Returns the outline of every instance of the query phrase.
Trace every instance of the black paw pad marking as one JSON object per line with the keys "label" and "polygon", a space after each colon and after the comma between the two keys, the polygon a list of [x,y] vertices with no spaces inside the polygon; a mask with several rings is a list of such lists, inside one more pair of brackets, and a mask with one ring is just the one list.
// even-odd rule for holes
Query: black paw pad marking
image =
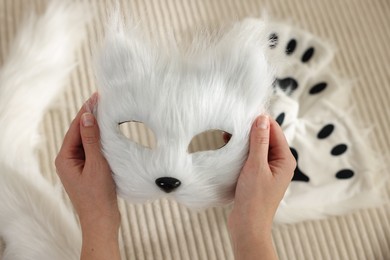
{"label": "black paw pad marking", "polygon": [[327,88],[327,83],[325,82],[321,82],[319,83],[318,83],[311,87],[309,91],[309,94],[312,95],[318,94],[323,91]]}
{"label": "black paw pad marking", "polygon": [[288,43],[285,50],[286,54],[289,55],[293,54],[295,50],[297,45],[297,41],[295,39],[291,39]]}
{"label": "black paw pad marking", "polygon": [[272,49],[276,47],[278,43],[278,38],[279,38],[277,34],[275,33],[271,33],[269,37],[269,47]]}
{"label": "black paw pad marking", "polygon": [[279,79],[281,78],[276,78],[274,86],[277,86],[285,92],[290,93],[290,94],[298,88],[298,83],[295,79],[290,77],[286,77],[286,78]]}
{"label": "black paw pad marking", "polygon": [[317,137],[319,139],[324,139],[328,137],[333,133],[334,129],[335,128],[333,124],[329,124],[327,125],[326,125],[318,132]]}
{"label": "black paw pad marking", "polygon": [[307,49],[303,55],[301,59],[302,62],[305,63],[311,60],[311,59],[314,55],[315,51],[314,47],[311,47]]}
{"label": "black paw pad marking", "polygon": [[348,169],[344,169],[339,171],[336,173],[336,178],[339,179],[348,179],[353,177],[354,176],[354,172],[352,170]]}
{"label": "black paw pad marking", "polygon": [[294,177],[293,175],[292,181],[298,181],[309,182],[309,177],[300,170],[298,164],[298,153],[294,148],[290,147],[290,149],[297,162],[297,164],[296,168],[294,172]]}
{"label": "black paw pad marking", "polygon": [[283,112],[281,113],[276,117],[275,121],[281,126],[283,124],[285,117],[285,113]]}
{"label": "black paw pad marking", "polygon": [[[327,124],[318,132],[317,137],[317,138],[322,139],[324,139],[328,137],[334,132],[335,128],[336,127],[332,124]],[[334,156],[339,156],[343,154],[348,150],[348,146],[345,144],[341,143],[341,144],[336,145],[331,149],[330,154]],[[353,177],[355,172],[349,169],[342,169],[335,174],[336,179],[348,179]]]}
{"label": "black paw pad marking", "polygon": [[332,148],[331,153],[333,156],[337,156],[341,155],[346,152],[348,147],[347,146],[346,144],[339,144]]}

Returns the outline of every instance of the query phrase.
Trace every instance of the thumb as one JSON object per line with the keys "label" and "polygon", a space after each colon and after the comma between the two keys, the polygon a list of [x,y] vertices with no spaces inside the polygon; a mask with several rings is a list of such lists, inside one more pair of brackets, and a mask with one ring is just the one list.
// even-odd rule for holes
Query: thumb
{"label": "thumb", "polygon": [[85,153],[86,158],[90,157],[101,156],[100,145],[100,134],[99,129],[97,125],[96,120],[93,114],[87,112],[83,114],[82,114],[81,118],[80,133],[81,134],[82,142]]}
{"label": "thumb", "polygon": [[255,164],[263,164],[268,163],[269,142],[270,134],[270,124],[268,115],[260,115],[255,121],[252,127],[250,137],[250,144],[248,160]]}

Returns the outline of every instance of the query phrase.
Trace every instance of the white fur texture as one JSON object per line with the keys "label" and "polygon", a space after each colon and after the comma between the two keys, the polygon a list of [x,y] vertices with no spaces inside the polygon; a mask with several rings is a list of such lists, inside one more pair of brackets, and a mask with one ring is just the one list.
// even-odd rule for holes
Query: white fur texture
{"label": "white fur texture", "polygon": [[5,240],[6,246],[3,259],[38,259],[42,260],[65,259],[75,259],[79,258],[81,246],[81,234],[74,215],[65,205],[59,194],[40,174],[38,162],[35,153],[38,138],[38,127],[45,110],[53,99],[64,87],[66,78],[74,65],[74,52],[81,39],[86,21],[86,15],[80,6],[63,1],[53,1],[42,16],[31,15],[24,24],[14,42],[8,58],[0,72],[0,134],[1,138],[0,147],[0,236]]}
{"label": "white fur texture", "polygon": [[[108,29],[106,41],[99,61],[96,75],[98,79],[100,98],[97,115],[101,133],[102,148],[113,172],[120,196],[130,201],[145,201],[167,196],[155,183],[156,179],[162,177],[172,177],[181,181],[181,185],[168,196],[191,208],[214,206],[231,201],[239,172],[247,155],[250,128],[256,116],[265,111],[272,88],[273,71],[268,64],[265,54],[267,42],[264,32],[265,25],[262,21],[249,20],[235,24],[230,30],[210,37],[198,37],[184,53],[174,49],[165,54],[146,41],[134,27],[126,29],[116,17]],[[232,134],[230,141],[222,149],[188,154],[188,144],[195,135],[211,129],[219,129]],[[125,138],[119,130],[118,123],[127,121],[141,121],[154,132],[157,143],[156,149],[145,148]]]}
{"label": "white fur texture", "polygon": [[[174,177],[181,181],[182,185],[168,196],[191,208],[215,206],[232,201],[237,178],[248,151],[249,131],[256,116],[266,110],[274,78],[274,72],[266,59],[267,37],[264,22],[249,20],[234,25],[230,30],[205,39],[200,35],[184,53],[174,49],[165,54],[147,42],[135,28],[126,28],[115,18],[108,30],[107,37],[98,65],[96,74],[99,83],[100,99],[97,113],[103,149],[113,171],[119,194],[130,201],[145,201],[167,196],[154,182],[161,177]],[[53,2],[42,17],[31,16],[22,28],[14,43],[9,57],[0,73],[0,236],[7,243],[3,259],[41,259],[79,259],[81,244],[81,234],[76,220],[57,192],[40,174],[38,162],[34,152],[37,144],[37,130],[45,110],[55,96],[60,92],[73,65],[73,53],[82,34],[85,14],[78,6]],[[312,187],[300,183],[291,185],[278,211],[277,220],[284,222],[294,222],[306,219],[323,217],[327,214],[338,214],[375,202],[376,195],[362,191],[365,181],[336,182],[326,186],[327,178],[318,178]],[[218,129],[231,133],[232,137],[227,145],[218,150],[188,153],[188,147],[192,138],[198,134],[212,129]],[[137,121],[145,123],[155,133],[157,144],[153,149],[144,148],[126,138],[119,130],[118,122]],[[296,102],[284,99],[290,114],[298,114]],[[296,134],[295,130],[288,135],[289,140]]]}

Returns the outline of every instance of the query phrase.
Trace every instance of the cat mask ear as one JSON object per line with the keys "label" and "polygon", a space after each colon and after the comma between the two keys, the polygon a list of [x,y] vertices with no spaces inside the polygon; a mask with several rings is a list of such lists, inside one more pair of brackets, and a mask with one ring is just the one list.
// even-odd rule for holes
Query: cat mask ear
{"label": "cat mask ear", "polygon": [[[268,39],[265,30],[266,25],[263,21],[255,19],[247,19],[243,21],[236,23],[227,30],[222,30],[205,40],[204,34],[197,36],[186,53],[186,59],[200,68],[209,71],[210,78],[214,80],[217,78],[223,80],[222,84],[209,84],[208,87],[214,88],[218,91],[218,86],[222,86],[223,90],[235,97],[231,104],[245,103],[245,109],[236,115],[240,117],[254,118],[261,113],[264,113],[268,105],[268,100],[272,90],[272,84],[274,80],[274,70],[269,64],[266,50],[268,46]],[[206,73],[203,78],[206,82]],[[227,99],[222,102],[228,102]]]}
{"label": "cat mask ear", "polygon": [[98,58],[96,72],[97,70],[96,76],[100,85],[100,90],[104,91],[118,85],[130,82],[142,82],[153,69],[156,62],[156,54],[152,47],[148,45],[148,41],[144,39],[143,34],[139,32],[138,26],[134,25],[126,26],[120,17],[119,12],[112,16],[106,30],[106,36],[103,45],[101,54]]}
{"label": "cat mask ear", "polygon": [[234,93],[252,106],[258,104],[256,112],[257,114],[264,112],[264,98],[269,96],[270,87],[274,79],[273,75],[274,73],[273,68],[269,66],[267,58],[265,54],[268,46],[268,40],[265,31],[266,24],[262,20],[254,19],[246,19],[243,21],[235,24],[227,30],[223,30],[219,32],[212,38],[208,40],[200,39],[194,41],[189,50],[187,59],[207,69],[213,70],[213,73],[223,75],[225,82],[224,86],[227,91]]}

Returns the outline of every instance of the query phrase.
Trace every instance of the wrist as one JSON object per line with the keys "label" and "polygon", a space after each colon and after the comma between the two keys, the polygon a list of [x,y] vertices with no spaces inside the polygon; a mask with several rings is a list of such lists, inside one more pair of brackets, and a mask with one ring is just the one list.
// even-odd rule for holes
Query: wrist
{"label": "wrist", "polygon": [[80,223],[83,234],[87,235],[91,234],[92,235],[96,234],[98,235],[104,233],[102,234],[113,236],[117,236],[119,231],[120,223],[120,214],[118,213],[119,214],[107,215],[96,215],[80,216]]}
{"label": "wrist", "polygon": [[254,259],[277,259],[274,248],[272,238],[272,221],[270,222],[265,219],[260,218],[256,219],[252,218],[244,219],[242,217],[237,218],[231,215],[228,221],[228,227],[234,252],[235,259],[239,260]]}
{"label": "wrist", "polygon": [[105,259],[120,259],[119,246],[119,226],[110,221],[100,220],[101,221],[87,223],[85,222],[81,222],[82,236],[82,244],[81,259],[92,259],[96,260]]}
{"label": "wrist", "polygon": [[[252,237],[257,237],[261,236],[264,237],[268,237],[272,236],[272,227],[273,221],[272,217],[267,217],[266,218],[267,214],[256,214],[245,212],[246,213],[238,212],[233,210],[229,216],[228,221],[228,226],[229,232],[237,235],[238,236],[242,236],[246,234]],[[258,217],[252,217],[256,215]]]}
{"label": "wrist", "polygon": [[259,243],[271,243],[272,241],[272,231],[269,229],[234,229],[230,228],[229,231],[232,242],[237,245],[241,246],[258,244]]}
{"label": "wrist", "polygon": [[235,234],[231,234],[231,238],[233,249],[234,255],[236,260],[243,260],[262,259],[273,260],[277,258],[272,239],[272,235],[271,232],[266,231],[264,232],[239,232]]}

